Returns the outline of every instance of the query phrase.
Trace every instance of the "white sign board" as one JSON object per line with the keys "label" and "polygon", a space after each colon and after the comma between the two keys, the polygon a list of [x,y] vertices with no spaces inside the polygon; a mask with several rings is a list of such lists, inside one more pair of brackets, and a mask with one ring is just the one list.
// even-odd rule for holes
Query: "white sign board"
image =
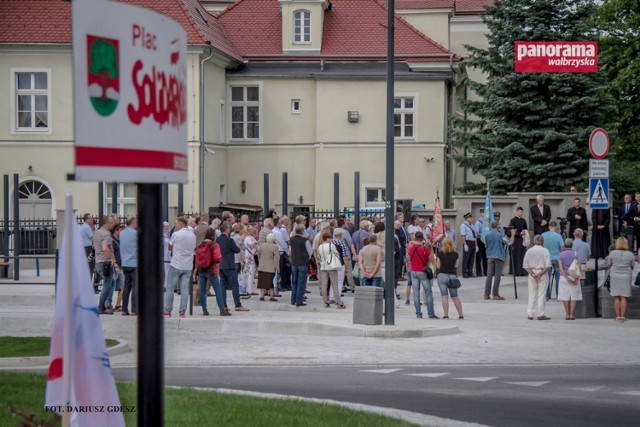
{"label": "white sign board", "polygon": [[589,176],[591,178],[609,178],[609,160],[606,159],[602,160],[594,159],[590,159]]}
{"label": "white sign board", "polygon": [[186,34],[180,25],[156,12],[112,1],[74,1],[72,5],[74,81],[76,179],[83,181],[108,181],[150,183],[187,183],[187,115]]}

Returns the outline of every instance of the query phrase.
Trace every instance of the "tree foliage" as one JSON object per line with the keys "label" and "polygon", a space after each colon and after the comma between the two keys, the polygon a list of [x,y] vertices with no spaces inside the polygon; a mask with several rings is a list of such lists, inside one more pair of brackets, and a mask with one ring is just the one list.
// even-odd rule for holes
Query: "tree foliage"
{"label": "tree foliage", "polygon": [[557,73],[531,73],[515,74],[514,69],[514,41],[597,40],[597,32],[592,19],[597,7],[593,0],[496,0],[493,7],[488,7],[484,20],[489,29],[487,50],[467,45],[470,54],[464,65],[482,71],[486,81],[476,81],[466,78],[465,84],[477,97],[459,101],[465,117],[453,117],[452,144],[455,150],[455,157],[460,165],[482,175],[490,184],[493,192],[521,191],[567,191],[570,185],[586,182],[589,155],[588,137],[593,128],[604,125],[602,115],[607,105],[606,97],[602,95],[603,74]]}

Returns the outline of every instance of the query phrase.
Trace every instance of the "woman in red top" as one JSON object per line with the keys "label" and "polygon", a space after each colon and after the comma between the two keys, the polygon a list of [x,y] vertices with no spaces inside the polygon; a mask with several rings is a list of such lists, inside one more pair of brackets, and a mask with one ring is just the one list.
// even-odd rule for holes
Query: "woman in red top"
{"label": "woman in red top", "polygon": [[423,286],[426,294],[427,304],[427,313],[429,318],[434,319],[440,318],[434,314],[434,304],[432,290],[432,283],[433,275],[429,279],[425,269],[434,263],[434,258],[429,248],[425,243],[423,233],[419,231],[414,234],[414,240],[408,249],[408,255],[410,260],[413,296],[414,303],[417,318],[422,318],[420,299],[420,286]]}
{"label": "woman in red top", "polygon": [[215,290],[217,304],[219,308],[221,317],[231,315],[224,310],[223,293],[218,275],[219,275],[219,263],[222,257],[220,248],[218,244],[214,242],[214,231],[212,228],[208,228],[205,233],[205,236],[202,244],[208,245],[213,254],[213,263],[207,270],[201,269],[197,269],[200,291],[200,301],[204,316],[209,316],[207,304],[206,286],[209,281]]}

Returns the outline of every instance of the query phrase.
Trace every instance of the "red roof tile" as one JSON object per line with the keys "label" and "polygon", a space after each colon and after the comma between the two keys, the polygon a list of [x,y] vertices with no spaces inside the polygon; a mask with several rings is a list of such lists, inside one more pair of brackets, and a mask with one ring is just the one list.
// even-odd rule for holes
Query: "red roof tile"
{"label": "red roof tile", "polygon": [[[1,0],[0,5],[0,43],[57,43],[66,44],[71,43],[71,3],[59,0]],[[210,44],[235,60],[241,60],[237,51],[227,36],[220,22],[213,16],[207,13],[197,0],[118,0],[123,2],[146,8],[151,9],[170,17],[182,26],[187,34],[188,44]]]}
{"label": "red roof tile", "polygon": [[445,9],[454,7],[454,0],[396,0],[394,4],[396,10],[409,10],[432,9]]}
{"label": "red roof tile", "polygon": [[[386,54],[387,32],[386,28],[387,16],[387,7],[377,0],[330,0],[336,11],[325,11],[322,48],[319,55],[297,55],[295,60],[316,60],[320,57],[348,61],[381,58]],[[281,60],[288,61],[295,58],[290,55],[284,55],[282,51],[282,28],[281,13],[278,0],[240,0],[218,16],[233,43],[244,58],[252,60]],[[417,30],[401,18],[396,17],[395,48],[396,59],[405,60],[438,61],[449,60],[450,51]]]}
{"label": "red roof tile", "polygon": [[455,8],[456,12],[480,12],[484,13],[484,6],[489,5],[493,5],[493,0],[455,0]]}

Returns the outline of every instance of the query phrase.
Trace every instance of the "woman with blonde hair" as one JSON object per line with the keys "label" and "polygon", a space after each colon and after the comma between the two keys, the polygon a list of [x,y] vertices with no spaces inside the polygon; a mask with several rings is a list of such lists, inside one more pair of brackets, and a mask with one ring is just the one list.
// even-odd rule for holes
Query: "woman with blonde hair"
{"label": "woman with blonde hair", "polygon": [[458,296],[458,289],[448,288],[449,280],[457,277],[457,269],[459,262],[458,254],[455,250],[455,245],[454,240],[450,237],[445,237],[443,241],[443,248],[438,254],[436,261],[436,267],[438,272],[437,277],[438,286],[440,291],[444,314],[443,319],[449,319],[449,298],[450,296],[458,313],[459,319],[464,319],[461,301]]}
{"label": "woman with blonde hair", "polygon": [[631,296],[632,273],[636,259],[628,249],[628,240],[624,237],[619,237],[615,243],[615,250],[611,251],[607,258],[607,262],[609,267],[610,287],[610,294],[614,299],[614,308],[616,316],[616,320],[621,323],[626,320],[627,302],[627,298]]}

